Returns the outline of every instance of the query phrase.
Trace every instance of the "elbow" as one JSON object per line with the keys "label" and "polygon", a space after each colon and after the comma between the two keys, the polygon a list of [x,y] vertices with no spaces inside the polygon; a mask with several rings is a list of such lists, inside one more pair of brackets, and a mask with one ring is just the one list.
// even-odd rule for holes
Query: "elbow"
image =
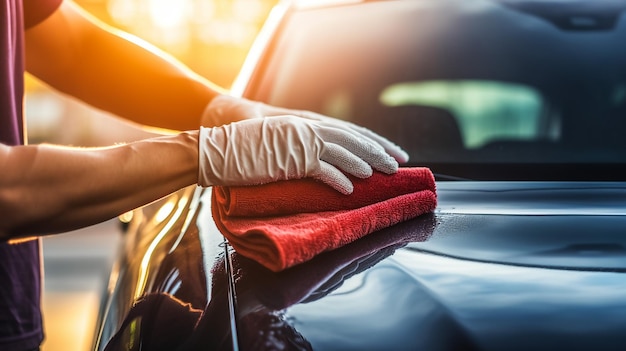
{"label": "elbow", "polygon": [[23,210],[21,212],[22,205],[19,200],[20,198],[19,192],[14,189],[0,188],[0,242],[4,242],[13,239],[18,236],[18,229],[23,221],[22,217],[24,216]]}
{"label": "elbow", "polygon": [[14,170],[7,172],[0,172],[0,242],[23,237],[33,233],[35,227],[46,218],[53,218],[61,212],[63,204],[51,201],[51,197],[44,190],[52,186],[41,181],[32,181],[30,174],[38,173],[32,170],[33,161],[37,156],[37,148],[25,148],[11,147],[0,144],[0,170]]}
{"label": "elbow", "polygon": [[4,242],[16,239],[20,239],[35,234],[34,226],[41,222],[43,204],[35,204],[32,192],[22,191],[16,188],[4,188],[0,187],[0,242]]}

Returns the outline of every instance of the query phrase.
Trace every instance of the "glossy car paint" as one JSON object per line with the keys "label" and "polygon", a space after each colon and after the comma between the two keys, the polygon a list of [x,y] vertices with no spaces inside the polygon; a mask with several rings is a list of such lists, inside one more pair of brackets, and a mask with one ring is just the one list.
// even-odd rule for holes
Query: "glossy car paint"
{"label": "glossy car paint", "polygon": [[[186,188],[150,206],[134,211],[104,299],[99,336],[93,348],[100,350],[196,350],[200,349],[293,350],[623,350],[626,341],[626,181],[453,181],[437,180],[438,207],[435,212],[372,234],[337,250],[321,254],[310,261],[276,274],[230,250],[214,225],[210,213],[210,189]],[[257,43],[234,90],[251,98],[264,95],[257,90],[273,46],[262,40]],[[268,40],[281,29],[279,20],[290,13],[280,6],[262,35]]]}
{"label": "glossy car paint", "polygon": [[[626,227],[623,207],[613,203],[626,201],[626,184],[586,183],[583,189],[578,183],[490,182],[438,182],[440,204],[436,212],[373,234],[364,239],[280,273],[273,273],[254,262],[231,252],[229,274],[234,277],[237,303],[237,342],[241,349],[296,349],[335,350],[425,350],[537,350],[570,349],[619,350],[626,341],[626,299],[623,292],[626,287],[626,239],[622,229]],[[152,217],[146,214],[147,208],[138,211],[126,239],[144,239],[137,247],[125,246],[133,259],[117,271],[107,323],[100,340],[106,341],[115,333],[138,300],[144,295],[165,294],[197,309],[198,327],[184,331],[184,337],[176,340],[183,349],[208,348],[229,349],[233,346],[230,331],[229,295],[222,240],[206,208],[211,192],[187,189],[162,204]],[[176,327],[159,313],[159,304],[143,311],[144,335],[174,333]],[[590,203],[589,197],[598,197],[597,189],[605,190],[607,194]],[[484,195],[485,206],[471,206]],[[158,223],[159,212],[170,213]],[[572,207],[572,213],[564,213],[562,209]]]}

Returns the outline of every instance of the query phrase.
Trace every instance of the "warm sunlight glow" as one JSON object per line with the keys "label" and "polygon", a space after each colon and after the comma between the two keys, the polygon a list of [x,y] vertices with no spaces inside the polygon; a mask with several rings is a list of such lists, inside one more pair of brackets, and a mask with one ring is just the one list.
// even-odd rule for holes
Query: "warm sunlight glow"
{"label": "warm sunlight glow", "polygon": [[178,0],[174,1],[168,0],[151,0],[148,2],[149,6],[149,11],[152,22],[158,27],[166,29],[179,27],[185,24],[189,19],[191,12],[191,0]]}
{"label": "warm sunlight glow", "polygon": [[215,83],[225,87],[229,86],[239,70],[250,47],[271,9],[280,0],[101,0],[105,5],[91,5],[94,0],[76,0],[103,11],[100,16],[112,25],[130,33],[173,55],[201,75],[208,77]]}
{"label": "warm sunlight glow", "polygon": [[114,21],[119,24],[124,25],[130,25],[134,19],[138,16],[138,5],[135,1],[115,0],[110,0],[107,5],[108,11]]}

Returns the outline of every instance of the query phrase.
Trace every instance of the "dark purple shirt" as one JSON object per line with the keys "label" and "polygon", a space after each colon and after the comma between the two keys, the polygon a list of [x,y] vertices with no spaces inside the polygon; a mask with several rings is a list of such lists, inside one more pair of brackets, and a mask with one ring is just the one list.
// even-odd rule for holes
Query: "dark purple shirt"
{"label": "dark purple shirt", "polygon": [[[40,307],[41,273],[41,265],[39,239],[19,244],[0,243],[0,351],[30,350],[38,348],[43,339],[42,319]],[[60,4],[62,0],[24,0],[4,0],[4,6],[0,6],[0,60],[0,143],[11,145],[24,144],[23,111],[24,77],[24,29],[33,26],[48,17]]]}

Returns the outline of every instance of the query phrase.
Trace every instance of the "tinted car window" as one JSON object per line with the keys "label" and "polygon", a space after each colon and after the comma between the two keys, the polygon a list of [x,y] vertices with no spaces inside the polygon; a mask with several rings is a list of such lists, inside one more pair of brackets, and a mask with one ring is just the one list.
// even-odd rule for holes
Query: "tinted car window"
{"label": "tinted car window", "polygon": [[387,107],[422,105],[433,106],[450,111],[454,116],[460,131],[464,149],[478,149],[492,142],[504,139],[519,141],[547,140],[558,140],[560,133],[558,114],[543,113],[543,106],[542,96],[534,88],[511,83],[473,80],[400,82],[384,88],[380,96],[380,102]]}
{"label": "tinted car window", "polygon": [[[626,160],[626,138],[621,137],[626,127],[626,43],[626,24],[619,6],[607,7],[605,2],[596,2],[597,6],[582,6],[567,25],[558,26],[542,8],[530,10],[488,0],[438,2],[408,1],[313,9],[294,13],[280,29],[262,74],[255,77],[257,90],[247,92],[248,96],[278,105],[312,110],[346,119],[373,129],[395,141],[408,151],[414,164],[468,164],[494,165],[514,164],[623,165]],[[613,18],[595,27],[591,22],[598,11]],[[564,5],[562,13],[567,14],[570,8]]]}

